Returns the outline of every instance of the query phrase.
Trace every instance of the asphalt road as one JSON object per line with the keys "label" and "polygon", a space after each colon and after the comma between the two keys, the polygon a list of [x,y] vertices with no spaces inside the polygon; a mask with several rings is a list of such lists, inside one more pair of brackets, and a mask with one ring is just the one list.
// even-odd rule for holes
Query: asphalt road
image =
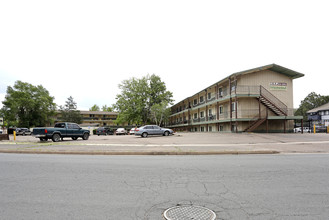
{"label": "asphalt road", "polygon": [[329,215],[329,154],[259,155],[224,155],[202,156],[110,156],[66,155],[14,154],[0,154],[0,219],[89,219],[152,220],[163,219],[162,214],[168,208],[178,205],[190,204],[207,207],[217,214],[218,219],[327,219]]}

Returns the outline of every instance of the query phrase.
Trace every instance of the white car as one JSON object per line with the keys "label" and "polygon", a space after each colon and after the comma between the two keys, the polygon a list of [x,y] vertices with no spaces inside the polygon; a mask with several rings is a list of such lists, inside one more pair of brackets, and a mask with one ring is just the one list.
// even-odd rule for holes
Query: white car
{"label": "white car", "polygon": [[127,133],[127,131],[123,128],[118,128],[116,131],[116,135],[126,135]]}
{"label": "white car", "polygon": [[136,131],[136,128],[132,128],[129,132],[130,135],[134,135]]}
{"label": "white car", "polygon": [[[310,127],[303,127],[303,133],[309,133],[312,131],[308,128]],[[297,133],[298,133],[302,131],[301,127],[296,127],[298,128],[294,128],[294,132]]]}

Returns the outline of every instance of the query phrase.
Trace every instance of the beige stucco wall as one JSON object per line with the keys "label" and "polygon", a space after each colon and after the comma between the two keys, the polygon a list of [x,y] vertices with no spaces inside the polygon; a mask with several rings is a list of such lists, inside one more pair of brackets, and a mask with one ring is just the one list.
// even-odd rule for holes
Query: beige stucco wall
{"label": "beige stucco wall", "polygon": [[[265,88],[271,93],[287,105],[288,108],[292,109],[293,107],[293,80],[290,78],[282,74],[277,73],[270,70],[265,70],[259,72],[243,75],[238,78],[238,85],[251,85],[249,86],[258,85],[256,86],[261,85]],[[287,83],[287,88],[285,91],[281,91],[271,90],[270,82],[271,83]]]}

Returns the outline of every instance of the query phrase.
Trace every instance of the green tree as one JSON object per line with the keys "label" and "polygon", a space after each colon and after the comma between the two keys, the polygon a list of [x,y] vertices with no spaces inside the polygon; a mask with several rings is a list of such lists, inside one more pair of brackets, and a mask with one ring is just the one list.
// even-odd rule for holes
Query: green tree
{"label": "green tree", "polygon": [[303,100],[302,100],[300,105],[299,106],[299,107],[295,113],[295,115],[299,115],[303,116],[304,120],[307,120],[307,111],[312,110],[310,109],[316,108],[329,102],[329,96],[323,96],[314,92],[312,92]]}
{"label": "green tree", "polygon": [[94,105],[88,110],[91,111],[100,111],[100,110],[99,106],[95,104],[96,105]]}
{"label": "green tree", "polygon": [[62,118],[63,121],[67,122],[71,122],[79,124],[83,123],[82,122],[82,117],[79,110],[77,110],[77,104],[74,100],[72,96],[70,96],[65,103],[65,105],[59,107]]}
{"label": "green tree", "polygon": [[168,103],[166,102],[162,102],[160,103],[154,104],[151,108],[151,116],[153,120],[156,124],[157,125],[161,126],[163,122],[169,121],[168,120],[171,113],[171,109],[169,108],[168,107]]}
{"label": "green tree", "polygon": [[6,122],[9,126],[28,127],[28,128],[38,126],[45,126],[53,122],[52,116],[55,116],[56,105],[54,102],[54,97],[50,96],[48,91],[44,87],[40,85],[34,86],[28,83],[20,81],[16,81],[13,87],[9,86],[7,88],[7,93],[3,102],[3,106],[1,110],[2,113],[5,118]]}
{"label": "green tree", "polygon": [[132,78],[129,80],[125,80],[118,86],[121,90],[121,94],[118,94],[116,98],[117,100],[115,107],[119,112],[117,123],[121,123],[125,122],[139,124],[143,123],[145,124],[151,121],[153,121],[151,115],[151,107],[156,104],[159,104],[166,101],[169,105],[173,102],[172,97],[172,93],[166,89],[165,83],[161,81],[160,77],[153,74],[152,76],[148,75],[140,79],[136,78]]}
{"label": "green tree", "polygon": [[114,111],[114,107],[108,107],[107,105],[103,105],[105,106],[102,106],[102,111],[107,112],[113,112]]}

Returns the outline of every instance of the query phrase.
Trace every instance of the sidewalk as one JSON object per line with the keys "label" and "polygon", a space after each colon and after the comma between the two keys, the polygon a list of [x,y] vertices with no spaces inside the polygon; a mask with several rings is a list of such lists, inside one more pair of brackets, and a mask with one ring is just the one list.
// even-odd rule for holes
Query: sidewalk
{"label": "sidewalk", "polygon": [[46,154],[80,154],[103,155],[200,155],[223,154],[263,154],[286,153],[329,153],[329,134],[263,134],[249,133],[235,134],[229,133],[225,134],[213,133],[178,133],[170,137],[157,136],[144,138],[133,136],[90,136],[89,140],[85,141],[81,139],[74,141],[68,138],[61,142],[54,143],[53,141],[41,142],[36,138],[29,136],[17,136],[15,142],[12,135],[9,141],[0,141],[0,153],[23,153]]}

